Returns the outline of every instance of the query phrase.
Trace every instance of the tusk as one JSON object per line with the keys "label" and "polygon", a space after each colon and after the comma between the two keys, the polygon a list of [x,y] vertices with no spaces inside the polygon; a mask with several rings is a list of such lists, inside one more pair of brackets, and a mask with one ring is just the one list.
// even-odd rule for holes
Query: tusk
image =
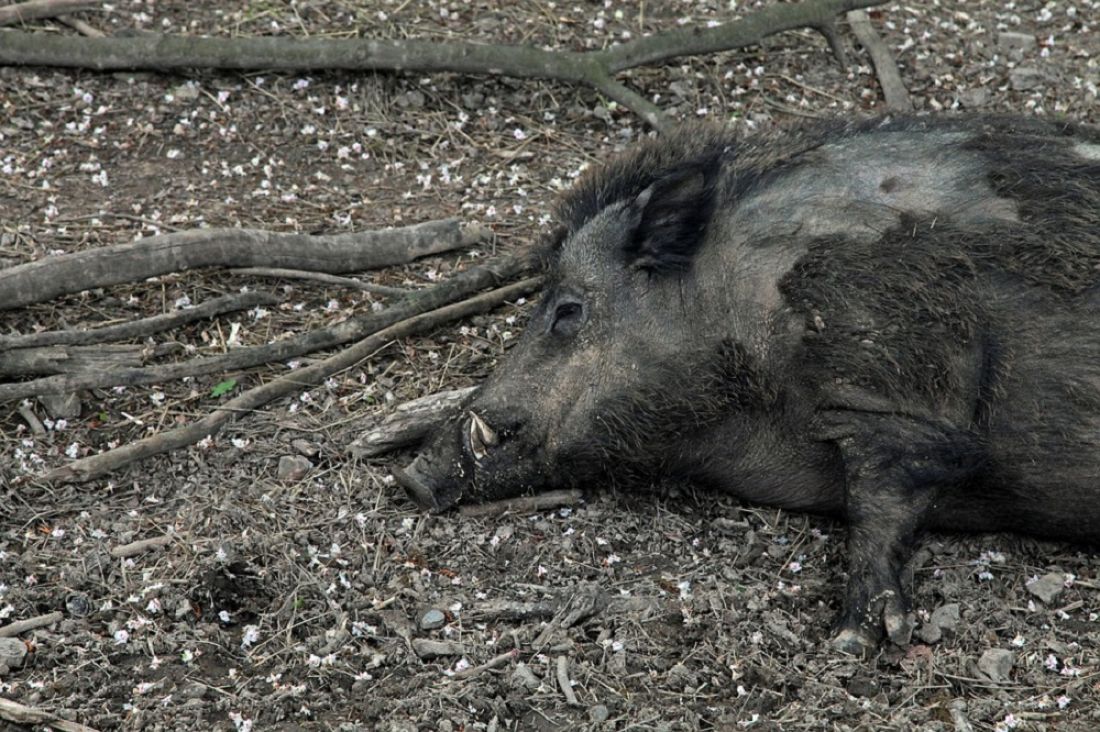
{"label": "tusk", "polygon": [[467,427],[468,431],[468,443],[475,459],[479,461],[483,459],[488,452],[489,448],[499,443],[498,435],[490,428],[486,422],[471,410]]}

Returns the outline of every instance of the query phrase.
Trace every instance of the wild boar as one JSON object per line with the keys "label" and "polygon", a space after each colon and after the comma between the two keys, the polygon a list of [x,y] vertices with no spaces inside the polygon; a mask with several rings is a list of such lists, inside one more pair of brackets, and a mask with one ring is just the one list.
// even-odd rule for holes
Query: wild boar
{"label": "wild boar", "polygon": [[546,290],[522,338],[467,406],[397,478],[413,498],[428,509],[610,478],[626,488],[669,478],[729,492],[746,501],[837,516],[849,524],[847,589],[832,643],[844,651],[867,652],[886,635],[901,644],[908,638],[907,598],[897,577],[920,535],[928,530],[1013,531],[1080,542],[1100,540],[1100,131],[1071,123],[1026,118],[969,116],[823,123],[783,134],[744,137],[725,129],[696,126],[647,142],[583,176],[559,204],[557,232],[545,247]]}

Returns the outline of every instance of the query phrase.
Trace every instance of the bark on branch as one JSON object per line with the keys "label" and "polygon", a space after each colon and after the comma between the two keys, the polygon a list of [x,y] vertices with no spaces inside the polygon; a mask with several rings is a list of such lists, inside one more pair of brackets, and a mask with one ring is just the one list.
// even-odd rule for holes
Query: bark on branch
{"label": "bark on branch", "polygon": [[849,11],[884,4],[885,0],[808,0],[796,4],[782,3],[759,10],[740,19],[709,28],[684,27],[658,33],[599,51],[585,52],[555,51],[532,47],[449,41],[354,39],[300,39],[268,37],[209,38],[151,34],[122,38],[81,38],[10,31],[0,35],[0,64],[78,67],[98,70],[202,68],[301,71],[322,69],[450,72],[547,79],[587,84],[639,114],[660,131],[670,126],[670,120],[654,105],[613,78],[616,73],[639,66],[664,62],[678,57],[726,51],[758,43],[768,35],[799,28],[811,28],[824,35],[840,63],[847,63],[835,29],[836,16]]}
{"label": "bark on branch", "polygon": [[98,3],[88,0],[31,0],[26,2],[0,7],[0,27],[37,19],[53,18],[60,15],[80,10],[95,9]]}
{"label": "bark on branch", "polygon": [[[0,270],[0,310],[14,308],[93,288],[137,281],[162,274],[209,266],[242,267],[275,267],[335,273],[359,271],[406,263],[420,257],[449,251],[477,241],[461,229],[457,220],[449,219],[393,229],[317,236],[246,229],[198,229],[148,237],[131,243],[105,247],[47,258]],[[0,49],[4,48],[10,32],[0,33]],[[83,40],[65,36],[66,41]]]}

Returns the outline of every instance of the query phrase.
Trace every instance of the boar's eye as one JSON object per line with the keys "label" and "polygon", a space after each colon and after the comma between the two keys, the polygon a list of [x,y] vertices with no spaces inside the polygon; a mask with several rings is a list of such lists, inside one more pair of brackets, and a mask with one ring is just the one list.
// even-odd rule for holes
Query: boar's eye
{"label": "boar's eye", "polygon": [[555,335],[570,336],[576,333],[583,321],[584,309],[581,303],[572,301],[558,303],[554,313],[551,330]]}

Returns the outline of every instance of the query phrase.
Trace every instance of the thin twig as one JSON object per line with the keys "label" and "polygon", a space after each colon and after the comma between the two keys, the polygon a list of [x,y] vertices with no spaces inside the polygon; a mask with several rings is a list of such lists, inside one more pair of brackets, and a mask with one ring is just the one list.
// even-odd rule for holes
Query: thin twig
{"label": "thin twig", "polygon": [[216,433],[239,415],[253,411],[275,399],[297,392],[361,361],[394,340],[425,331],[442,323],[488,310],[504,302],[526,295],[537,289],[541,283],[541,278],[531,278],[485,293],[461,302],[410,317],[368,336],[351,347],[315,364],[286,374],[241,394],[206,416],[189,425],[160,433],[96,455],[80,459],[50,471],[41,478],[46,481],[81,482],[98,477],[136,461],[191,445]]}
{"label": "thin twig", "polygon": [[74,29],[82,35],[87,37],[100,38],[107,36],[104,32],[92,26],[88,23],[78,18],[67,15],[57,16],[55,20]]}
{"label": "thin twig", "polygon": [[285,279],[301,279],[321,282],[382,295],[401,296],[409,294],[410,290],[379,285],[352,278],[317,272],[277,268],[254,267],[250,268],[240,268],[228,270],[233,274],[274,277]]}
{"label": "thin twig", "polygon": [[0,26],[12,25],[30,20],[51,18],[78,10],[92,10],[101,4],[90,0],[29,0],[29,1],[0,7]]}
{"label": "thin twig", "polygon": [[467,518],[484,518],[498,516],[506,513],[527,514],[563,506],[571,506],[580,502],[583,496],[582,490],[574,489],[553,491],[527,496],[518,497],[494,502],[464,506],[460,508],[460,514]]}
{"label": "thin twig", "polygon": [[13,383],[0,383],[0,402],[51,393],[73,393],[85,389],[123,385],[131,386],[165,382],[183,378],[237,371],[267,363],[283,362],[311,352],[335,347],[361,338],[411,316],[456,300],[486,287],[514,276],[530,268],[532,263],[528,257],[520,256],[508,260],[474,267],[430,288],[418,291],[387,309],[352,318],[337,324],[264,345],[234,349],[224,354],[193,359],[189,361],[134,368],[60,375]]}
{"label": "thin twig", "polygon": [[48,626],[62,620],[64,616],[61,612],[56,611],[51,613],[14,622],[4,626],[0,627],[0,637],[13,637],[29,631]]}
{"label": "thin twig", "polygon": [[854,10],[848,13],[847,18],[854,34],[870,56],[888,109],[893,112],[902,113],[913,111],[913,106],[903,82],[892,54],[873,28],[867,13],[861,10]]}
{"label": "thin twig", "polygon": [[141,338],[197,320],[265,305],[275,305],[280,299],[265,292],[251,291],[217,298],[193,307],[121,324],[78,330],[65,330],[6,336],[0,334],[0,351],[11,349],[63,345],[87,345]]}
{"label": "thin twig", "polygon": [[6,698],[0,698],[0,718],[19,725],[45,725],[61,732],[98,732],[95,728],[62,719],[55,714],[36,708],[27,706]]}

